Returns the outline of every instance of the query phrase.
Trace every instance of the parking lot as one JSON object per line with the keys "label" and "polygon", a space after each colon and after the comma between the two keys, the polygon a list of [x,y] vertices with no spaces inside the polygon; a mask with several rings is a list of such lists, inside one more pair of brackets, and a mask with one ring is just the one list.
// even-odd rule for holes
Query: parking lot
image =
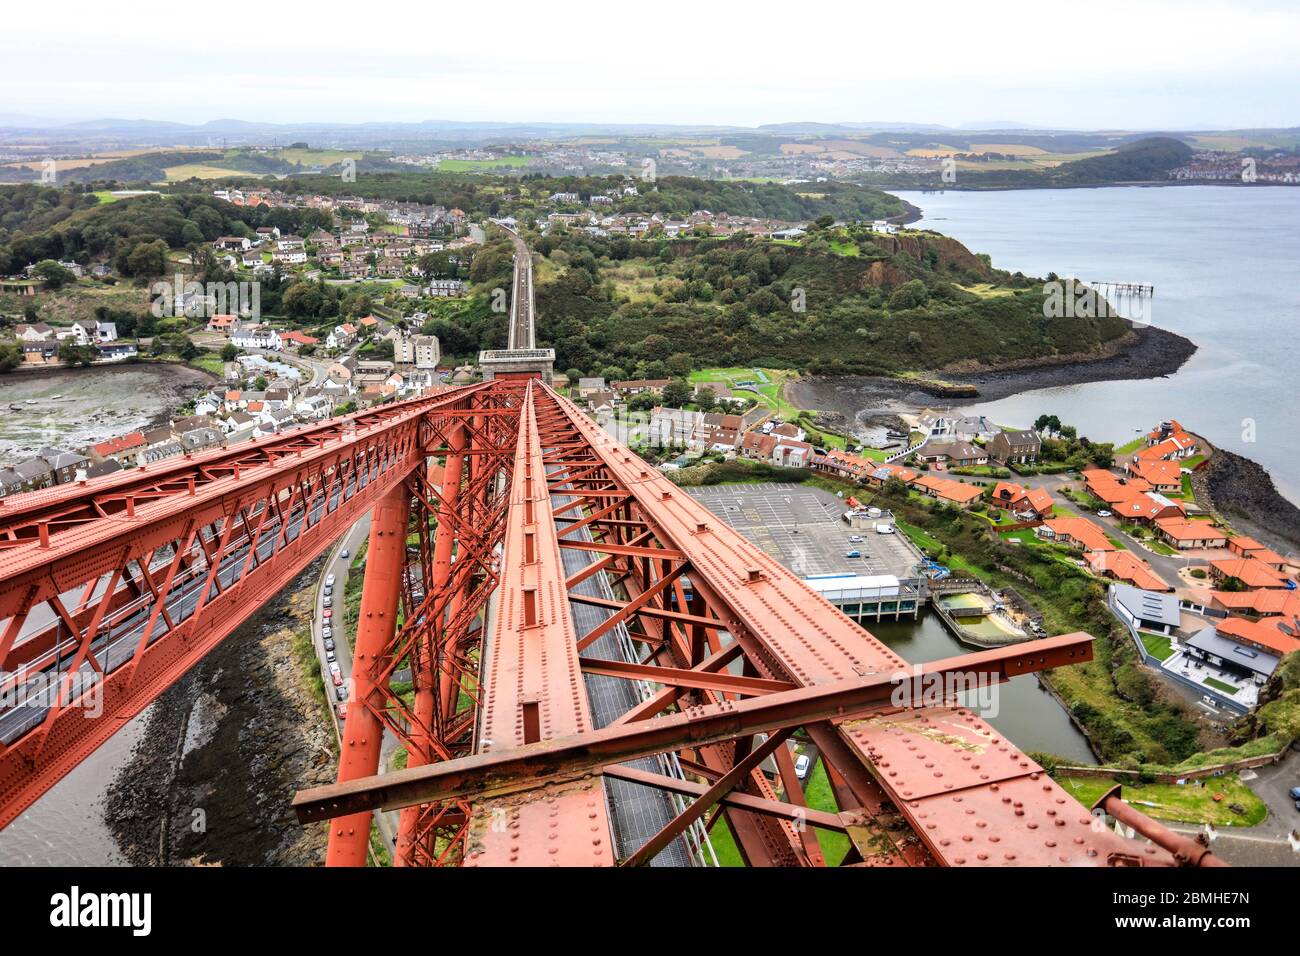
{"label": "parking lot", "polygon": [[[903,578],[913,577],[917,557],[901,534],[878,534],[869,529],[853,530],[841,517],[847,506],[834,493],[790,483],[756,483],[688,488],[692,496],[776,560],[802,576],[841,573],[868,575],[890,574]],[[846,553],[857,550],[862,557],[848,558]]]}

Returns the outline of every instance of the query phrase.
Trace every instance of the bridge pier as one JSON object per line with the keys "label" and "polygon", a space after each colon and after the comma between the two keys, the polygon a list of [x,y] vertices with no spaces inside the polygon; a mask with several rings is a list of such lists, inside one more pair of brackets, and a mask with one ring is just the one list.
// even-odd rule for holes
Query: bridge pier
{"label": "bridge pier", "polygon": [[[394,635],[401,586],[411,494],[401,482],[374,505],[365,566],[364,582],[355,640],[352,676],[352,692],[348,705],[339,764],[338,782],[374,776],[378,771],[384,727],[377,713],[385,706],[374,685],[376,665]],[[334,819],[330,833],[326,861],[328,866],[365,866],[369,844],[372,812],[361,812]]]}

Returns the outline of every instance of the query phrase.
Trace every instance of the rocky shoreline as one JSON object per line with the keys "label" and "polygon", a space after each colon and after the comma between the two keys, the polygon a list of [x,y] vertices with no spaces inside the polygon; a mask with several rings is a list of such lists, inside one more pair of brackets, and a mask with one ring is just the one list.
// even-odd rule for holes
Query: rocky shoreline
{"label": "rocky shoreline", "polygon": [[1267,470],[1252,460],[1231,452],[1215,449],[1203,469],[1193,475],[1193,491],[1199,501],[1208,501],[1213,510],[1227,518],[1238,530],[1251,536],[1284,555],[1300,550],[1300,508],[1281,494]]}
{"label": "rocky shoreline", "polygon": [[1022,362],[991,369],[934,372],[929,377],[893,378],[878,376],[816,376],[795,380],[786,386],[787,399],[795,406],[839,413],[852,420],[869,421],[879,415],[923,407],[936,401],[995,401],[1025,391],[1093,382],[1165,377],[1176,373],[1195,353],[1197,346],[1184,336],[1153,326],[1135,326],[1124,342],[1107,355],[1090,358],[1066,356]]}
{"label": "rocky shoreline", "polygon": [[309,866],[322,862],[327,837],[324,825],[300,826],[289,805],[298,789],[334,782],[337,763],[336,742],[319,698],[310,691],[294,659],[291,636],[311,619],[314,586],[324,559],[318,559],[154,704],[143,736],[107,791],[104,817],[127,860],[134,865]]}

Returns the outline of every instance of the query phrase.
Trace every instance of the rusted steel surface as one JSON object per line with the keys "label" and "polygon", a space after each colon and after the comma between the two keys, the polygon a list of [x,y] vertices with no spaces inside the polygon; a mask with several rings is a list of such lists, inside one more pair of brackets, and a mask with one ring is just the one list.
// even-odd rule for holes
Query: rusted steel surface
{"label": "rusted steel surface", "polygon": [[[1158,846],[1171,853],[1180,865],[1193,866],[1224,867],[1225,863],[1211,853],[1208,845],[1168,829],[1157,821],[1142,814],[1123,800],[1121,796],[1121,786],[1117,784],[1094,804],[1094,812],[1104,811],[1120,823],[1129,827]],[[1121,857],[1113,861],[1118,865],[1143,865],[1145,856],[1136,854],[1132,857]]]}
{"label": "rusted steel surface", "polygon": [[[494,623],[486,646],[479,748],[481,754],[508,752],[539,741],[582,735],[594,729],[581,677],[576,636],[568,608],[557,535],[530,388],[523,402]],[[597,776],[550,785],[527,799],[502,798],[474,804],[465,863],[474,866],[523,865],[603,866],[615,864],[603,784]]]}
{"label": "rusted steel surface", "polygon": [[[852,716],[873,708],[888,708],[898,682],[896,674],[874,674],[738,700],[688,707],[670,714],[594,730],[577,731],[552,739],[526,741],[521,722],[510,749],[484,749],[470,757],[305,791],[295,801],[295,808],[304,823],[373,807],[392,808],[459,795],[473,797],[527,791],[544,782],[568,780],[598,771],[604,765],[680,747],[702,747],[735,739],[828,720],[859,729]],[[1091,638],[1083,633],[1042,639],[1026,646],[1001,648],[919,665],[920,675],[942,675],[960,671],[1002,680],[1009,674],[1029,673],[1039,662],[1088,661]]]}
{"label": "rusted steel surface", "polygon": [[[451,414],[487,390],[473,388],[386,407],[381,411],[178,461],[172,465],[7,498],[0,515],[0,653],[9,703],[0,713],[0,827],[9,822],[198,661],[274,595],[424,458],[419,436],[429,415]],[[36,678],[58,686],[58,693],[38,700],[26,690]]]}

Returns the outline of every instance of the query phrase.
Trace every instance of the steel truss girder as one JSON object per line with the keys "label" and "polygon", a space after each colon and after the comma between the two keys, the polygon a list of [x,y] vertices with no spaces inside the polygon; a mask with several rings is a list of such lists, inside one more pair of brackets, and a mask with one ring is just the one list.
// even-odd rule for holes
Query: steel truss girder
{"label": "steel truss girder", "polygon": [[[583,549],[604,553],[598,566],[619,596],[614,600],[569,594],[569,598],[611,610],[647,655],[636,668],[606,663],[609,672],[665,666],[663,686],[616,724],[574,737],[574,751],[600,747],[605,736],[675,727],[679,735],[637,753],[670,752],[708,781],[729,779],[757,800],[773,800],[768,782],[748,765],[761,733],[788,728],[795,719],[817,743],[842,809],[859,812],[877,838],[857,839],[850,862],[891,865],[935,862],[953,865],[1104,862],[1132,852],[1132,844],[1097,828],[1039,768],[970,712],[949,707],[877,711],[880,716],[808,712],[760,727],[736,724],[734,713],[760,713],[790,696],[883,686],[884,675],[915,671],[640,460],[601,432],[568,402],[536,384],[530,400],[543,442],[548,489],[569,495],[561,541],[584,528],[594,540]],[[401,801],[438,796],[478,797],[475,810],[509,795],[517,809],[532,806],[535,787],[563,788],[590,779],[558,770],[568,757],[546,750],[561,743],[538,739],[517,749],[518,764],[492,762],[508,758],[482,753],[421,771],[447,787],[393,795],[406,776],[367,781],[348,794],[323,788],[299,799],[301,815],[338,813],[344,799]],[[749,812],[718,793],[710,825],[726,814],[750,863],[821,863],[816,843],[788,824],[789,814]],[[716,663],[724,647],[738,647],[745,677],[752,692],[783,684],[799,689],[747,697],[740,682],[731,688],[673,685],[673,680],[706,684],[688,672],[725,669]],[[1035,643],[1023,671],[1086,659],[1053,657],[1060,647]],[[898,745],[934,770],[928,784],[892,754]],[[777,761],[790,806],[803,801],[787,757]],[[603,753],[580,768],[585,775],[626,758],[623,752]],[[722,712],[728,728],[711,737],[702,728]],[[1147,863],[1169,863],[1168,855],[1149,847],[1142,850]],[[977,668],[980,654],[953,660],[953,668]]]}
{"label": "steel truss girder", "polygon": [[382,495],[401,481],[423,459],[417,437],[421,421],[432,409],[470,403],[483,387],[417,400],[160,467],[9,498],[0,510],[0,533],[9,544],[0,548],[0,659],[8,689],[39,679],[58,687],[57,696],[24,696],[0,713],[0,827],[4,826],[162,692],[281,589]]}

